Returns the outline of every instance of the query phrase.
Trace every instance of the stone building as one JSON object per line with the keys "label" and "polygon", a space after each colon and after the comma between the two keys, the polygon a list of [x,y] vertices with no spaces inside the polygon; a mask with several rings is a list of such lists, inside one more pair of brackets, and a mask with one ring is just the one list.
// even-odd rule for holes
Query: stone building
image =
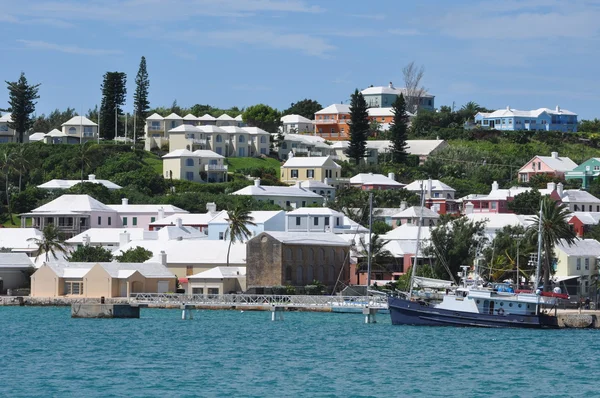
{"label": "stone building", "polygon": [[[345,239],[328,232],[264,232],[247,241],[247,283],[248,293],[268,293],[268,289],[277,286],[294,286],[298,292],[315,280],[326,286],[327,293],[331,293],[335,290],[339,290],[343,284],[347,283],[349,276],[349,255],[350,245]],[[343,283],[336,285],[337,280]]]}

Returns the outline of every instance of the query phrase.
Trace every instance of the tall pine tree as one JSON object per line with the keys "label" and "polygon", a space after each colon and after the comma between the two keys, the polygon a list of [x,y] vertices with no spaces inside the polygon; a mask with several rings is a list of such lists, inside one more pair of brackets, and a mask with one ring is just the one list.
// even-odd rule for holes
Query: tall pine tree
{"label": "tall pine tree", "polygon": [[394,102],[392,106],[392,112],[394,115],[393,123],[389,130],[389,134],[391,143],[392,157],[393,162],[402,163],[406,161],[408,154],[406,150],[407,146],[406,142],[408,130],[408,120],[409,120],[406,109],[406,103],[403,94],[401,93]]}
{"label": "tall pine tree", "polygon": [[106,72],[102,84],[102,99],[100,111],[100,122],[102,130],[100,133],[101,138],[111,140],[115,138],[117,131],[115,128],[115,111],[117,114],[117,129],[124,132],[123,120],[119,116],[124,114],[121,108],[125,103],[126,89],[126,74],[122,72]]}
{"label": "tall pine tree", "polygon": [[137,75],[135,79],[136,87],[134,95],[134,113],[136,120],[136,134],[139,138],[143,134],[145,122],[150,103],[148,99],[149,87],[150,83],[146,67],[146,59],[142,55]]}
{"label": "tall pine tree", "polygon": [[23,72],[22,72],[18,81],[14,82],[10,82],[6,81],[9,92],[9,101],[11,116],[11,120],[7,125],[16,131],[18,142],[23,143],[24,134],[32,127],[35,121],[31,116],[35,109],[36,104],[35,100],[39,98],[38,91],[40,84],[32,85],[28,84],[27,80]]}
{"label": "tall pine tree", "polygon": [[346,153],[348,157],[354,160],[355,164],[359,164],[366,154],[366,143],[369,133],[368,106],[362,94],[357,89],[351,97],[350,112],[350,141]]}

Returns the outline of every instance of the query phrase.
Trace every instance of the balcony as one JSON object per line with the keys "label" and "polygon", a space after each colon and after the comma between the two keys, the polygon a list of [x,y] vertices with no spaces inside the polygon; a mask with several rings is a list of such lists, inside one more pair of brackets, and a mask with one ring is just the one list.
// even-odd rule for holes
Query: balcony
{"label": "balcony", "polygon": [[163,127],[157,126],[148,126],[148,130],[151,131],[162,131],[164,130]]}
{"label": "balcony", "polygon": [[296,153],[308,153],[308,148],[304,147],[300,147],[298,148],[293,148],[293,152]]}
{"label": "balcony", "polygon": [[192,144],[199,145],[207,145],[207,139],[193,138],[187,138]]}
{"label": "balcony", "polygon": [[227,165],[215,164],[206,164],[202,166],[203,171],[212,171],[227,172],[228,168],[228,166]]}
{"label": "balcony", "polygon": [[324,120],[315,120],[315,124],[319,125],[332,124],[345,123],[345,120],[340,120],[340,121],[333,119],[328,119]]}

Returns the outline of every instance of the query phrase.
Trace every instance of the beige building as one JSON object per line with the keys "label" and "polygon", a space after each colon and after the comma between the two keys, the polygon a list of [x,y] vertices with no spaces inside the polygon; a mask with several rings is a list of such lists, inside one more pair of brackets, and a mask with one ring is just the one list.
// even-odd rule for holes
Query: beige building
{"label": "beige building", "polygon": [[[15,130],[9,127],[8,125],[12,120],[11,115],[12,114],[8,113],[0,117],[0,143],[18,142],[18,136]],[[24,142],[28,142],[29,136],[26,132],[23,136]]]}
{"label": "beige building", "polygon": [[336,163],[328,156],[324,157],[292,157],[285,162],[281,167],[281,177],[279,181],[290,184],[294,184],[298,181],[312,180],[324,182],[326,178],[329,180],[334,180],[341,177],[341,166]]}
{"label": "beige building", "polygon": [[594,239],[579,239],[569,246],[563,239],[555,248],[556,264],[554,278],[558,281],[567,281],[572,277],[576,277],[578,282],[566,282],[569,289],[569,294],[584,297],[595,295],[596,291],[592,284],[597,278],[599,271],[598,264],[600,257],[600,242]]}
{"label": "beige building", "polygon": [[186,149],[192,151],[199,149],[203,149],[207,148],[207,141],[202,131],[196,126],[188,124],[183,124],[173,129],[168,131],[169,135],[169,151],[172,152],[179,149]]}
{"label": "beige building", "polygon": [[66,143],[80,143],[80,141],[86,142],[88,141],[97,139],[98,135],[98,125],[86,117],[84,116],[76,116],[62,124],[62,131],[66,136]]}
{"label": "beige building", "polygon": [[163,170],[165,179],[173,179],[184,180],[202,183],[205,182],[223,182],[227,181],[227,170],[228,166],[224,164],[224,156],[218,154],[210,150],[197,150],[193,152],[186,149],[176,149],[163,157]]}
{"label": "beige building", "polygon": [[326,286],[328,293],[332,293],[336,287],[340,288],[349,281],[349,257],[350,243],[344,239],[332,233],[320,232],[302,233],[298,232],[264,232],[247,241],[247,286],[249,292],[260,294],[275,286],[294,286],[299,290],[316,280]]}
{"label": "beige building", "polygon": [[188,282],[187,285],[186,293],[191,294],[220,295],[234,293],[240,293],[246,291],[246,267],[242,267],[232,266],[228,267],[216,267],[206,271],[187,277]]}
{"label": "beige building", "polygon": [[250,196],[259,201],[265,201],[279,206],[284,209],[305,207],[309,205],[323,205],[325,200],[324,196],[317,194],[302,186],[302,181],[297,181],[295,185],[287,187],[283,186],[265,186],[261,185],[261,179],[256,178],[253,185],[245,187],[235,192],[230,195],[239,195]]}
{"label": "beige building", "polygon": [[165,266],[159,263],[80,263],[59,262],[55,263],[44,263],[31,277],[31,297],[61,297],[59,296],[97,298],[102,297],[112,298],[119,297],[128,297],[134,293],[166,293],[175,291],[175,275],[168,270]]}

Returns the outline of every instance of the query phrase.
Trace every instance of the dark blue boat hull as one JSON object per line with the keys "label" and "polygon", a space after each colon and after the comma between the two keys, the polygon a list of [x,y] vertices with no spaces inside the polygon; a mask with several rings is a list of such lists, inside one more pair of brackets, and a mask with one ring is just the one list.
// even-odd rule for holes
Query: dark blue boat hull
{"label": "dark blue boat hull", "polygon": [[392,324],[397,325],[445,326],[495,327],[496,328],[506,327],[523,328],[552,328],[557,327],[556,318],[544,314],[533,316],[504,314],[506,315],[492,315],[445,310],[435,308],[426,304],[395,297],[388,297],[388,303]]}

